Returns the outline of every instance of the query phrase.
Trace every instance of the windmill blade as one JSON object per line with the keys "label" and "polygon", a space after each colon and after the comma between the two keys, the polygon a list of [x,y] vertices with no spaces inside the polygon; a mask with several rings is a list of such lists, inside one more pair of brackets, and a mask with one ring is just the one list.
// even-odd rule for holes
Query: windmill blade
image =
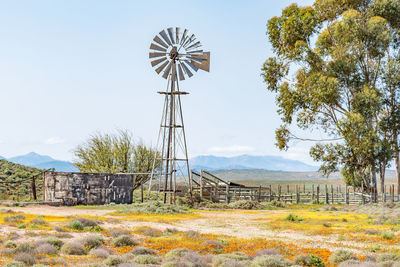
{"label": "windmill blade", "polygon": [[201,46],[201,45],[200,41],[197,42],[187,47],[186,50],[191,50]]}
{"label": "windmill blade", "polygon": [[185,64],[184,62],[181,62],[183,68],[185,72],[189,77],[189,78],[193,76],[193,75],[189,69]]}
{"label": "windmill blade", "polygon": [[197,72],[199,68],[197,67],[187,60],[185,60],[185,63],[190,66],[193,70]]}
{"label": "windmill blade", "polygon": [[155,70],[158,74],[165,68],[168,63],[168,61],[165,62],[161,65]]}
{"label": "windmill blade", "polygon": [[203,60],[196,57],[194,57],[188,56],[190,57],[186,57],[192,60],[190,61],[196,61],[194,62],[202,63]]}
{"label": "windmill blade", "polygon": [[196,37],[195,36],[193,33],[189,39],[188,37],[188,39],[183,46],[184,47],[186,48],[190,43],[194,41]]}
{"label": "windmill blade", "polygon": [[180,27],[176,27],[176,44],[179,44],[181,32],[181,28]]}
{"label": "windmill blade", "polygon": [[181,39],[180,45],[184,45],[183,44],[186,40],[187,37],[189,33],[189,30],[185,29]]}
{"label": "windmill blade", "polygon": [[179,80],[183,81],[181,80],[185,80],[184,74],[182,68],[181,64],[178,64],[178,66]]}
{"label": "windmill blade", "polygon": [[159,59],[158,59],[151,62],[152,67],[153,67],[159,64],[168,58],[164,57]]}
{"label": "windmill blade", "polygon": [[199,54],[203,53],[203,50],[197,50],[193,51],[188,51],[187,54]]}
{"label": "windmill blade", "polygon": [[150,49],[153,49],[154,50],[166,52],[168,50],[164,48],[155,44],[151,43]]}
{"label": "windmill blade", "polygon": [[209,72],[210,70],[210,52],[205,52],[201,55],[198,55],[198,57],[202,57],[202,61],[203,62],[199,63],[195,61],[192,61],[191,63],[198,68],[205,71]]}
{"label": "windmill blade", "polygon": [[174,34],[174,30],[173,28],[169,28],[167,29],[168,33],[168,34],[173,45],[174,44],[176,43],[175,41]]}
{"label": "windmill blade", "polygon": [[163,39],[168,45],[172,45],[171,41],[170,40],[165,32],[165,30],[164,30],[159,33]]}
{"label": "windmill blade", "polygon": [[208,56],[204,53],[200,54],[196,54],[190,55],[190,58],[203,59],[201,60],[205,59],[207,59],[210,57],[206,57]]}
{"label": "windmill blade", "polygon": [[167,53],[152,52],[149,53],[149,58],[159,57],[167,55],[165,54]]}
{"label": "windmill blade", "polygon": [[161,76],[166,79],[167,79],[171,69],[172,64],[172,60],[171,63],[170,61],[166,69],[165,70],[163,75]]}
{"label": "windmill blade", "polygon": [[157,36],[154,36],[156,37],[152,40],[154,41],[165,48],[168,48],[168,46],[162,39]]}

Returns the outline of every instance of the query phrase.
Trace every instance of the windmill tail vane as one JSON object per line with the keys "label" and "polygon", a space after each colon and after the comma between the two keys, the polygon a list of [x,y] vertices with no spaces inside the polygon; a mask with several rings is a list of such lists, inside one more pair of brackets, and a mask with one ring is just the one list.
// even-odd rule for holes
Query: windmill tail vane
{"label": "windmill tail vane", "polygon": [[[155,69],[156,73],[167,79],[167,86],[166,91],[157,92],[165,96],[165,98],[157,144],[157,150],[161,153],[156,153],[153,162],[149,185],[149,192],[155,185],[158,191],[164,193],[164,203],[166,203],[168,194],[170,203],[175,203],[177,188],[177,179],[186,178],[189,184],[190,192],[192,187],[190,173],[188,155],[182,109],[181,100],[180,96],[188,94],[179,90],[179,82],[187,78],[191,78],[199,69],[205,71],[209,72],[210,68],[210,53],[202,50],[202,46],[194,34],[190,34],[189,30],[178,27],[171,27],[160,32],[154,37],[150,47],[149,57],[151,60],[151,66]],[[161,166],[157,166],[156,162],[161,162]]]}

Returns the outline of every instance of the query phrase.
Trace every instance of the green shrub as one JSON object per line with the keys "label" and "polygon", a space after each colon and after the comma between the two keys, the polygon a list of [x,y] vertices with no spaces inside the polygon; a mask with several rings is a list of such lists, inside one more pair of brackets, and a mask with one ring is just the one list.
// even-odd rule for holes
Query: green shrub
{"label": "green shrub", "polygon": [[99,258],[106,258],[110,256],[110,252],[107,250],[103,248],[97,248],[95,249],[94,249],[90,251],[90,255],[92,255]]}
{"label": "green shrub", "polygon": [[73,255],[85,255],[86,253],[84,246],[80,243],[75,241],[73,241],[63,245],[61,250],[64,254]]}
{"label": "green shrub", "polygon": [[156,254],[156,250],[144,247],[136,247],[131,250],[131,254],[136,255],[154,255]]}
{"label": "green shrub", "polygon": [[293,263],[289,260],[279,255],[262,255],[264,256],[259,256],[255,258],[254,259],[250,265],[252,267],[287,267],[293,265]]}
{"label": "green shrub", "polygon": [[8,241],[5,243],[5,247],[8,248],[16,248],[17,246],[18,245],[14,242],[12,241]]}
{"label": "green shrub", "polygon": [[84,237],[81,242],[85,248],[92,249],[97,247],[103,244],[104,243],[104,239],[100,236],[96,235],[90,235],[85,237]]}
{"label": "green shrub", "polygon": [[112,245],[117,246],[115,247],[128,246],[133,246],[138,244],[131,236],[127,235],[122,235],[116,238],[112,241]]}
{"label": "green shrub", "polygon": [[291,214],[292,213],[288,214],[284,219],[287,221],[294,222],[299,222],[303,220],[304,219],[298,216],[299,215]]}
{"label": "green shrub", "polygon": [[286,206],[286,204],[285,203],[281,201],[274,200],[270,202],[270,205],[276,207],[281,208],[285,208]]}
{"label": "green shrub", "polygon": [[376,257],[376,262],[381,263],[381,262],[390,261],[396,261],[400,258],[396,255],[394,254],[390,254],[386,253],[385,254],[381,254]]}
{"label": "green shrub", "polygon": [[331,223],[327,222],[325,222],[324,221],[323,226],[328,228],[332,226]]}
{"label": "green shrub", "polygon": [[83,230],[84,228],[84,227],[81,222],[77,220],[73,220],[70,224],[70,226],[69,227],[75,230]]}
{"label": "green shrub", "polygon": [[123,235],[129,235],[130,233],[130,231],[125,229],[117,228],[113,228],[115,229],[111,229],[108,231],[112,237],[117,237]]}
{"label": "green shrub", "polygon": [[235,261],[246,261],[246,263],[249,259],[249,256],[243,253],[239,252],[234,252],[236,253],[223,254],[217,255],[213,257],[212,262],[212,266],[215,267],[222,267],[227,266],[228,262]]}
{"label": "green shrub", "polygon": [[307,255],[299,255],[295,257],[295,263],[299,265],[313,267],[324,267],[325,265],[322,259],[315,255],[309,254]]}
{"label": "green shrub", "polygon": [[47,222],[43,219],[39,217],[34,219],[29,223],[33,224],[40,225],[45,225]]}
{"label": "green shrub", "polygon": [[36,263],[36,259],[33,254],[25,252],[19,252],[14,256],[14,260],[18,262],[22,262],[28,265],[32,265]]}
{"label": "green shrub", "polygon": [[5,265],[5,267],[26,267],[26,266],[23,262],[13,261],[14,262],[10,262]]}
{"label": "green shrub", "polygon": [[262,209],[265,207],[256,201],[244,200],[237,200],[239,201],[232,202],[228,204],[229,208],[236,209],[242,209],[249,210],[258,209]]}
{"label": "green shrub", "polygon": [[47,243],[43,243],[36,247],[36,250],[37,254],[41,254],[54,255],[58,254],[58,250],[57,249],[54,245]]}
{"label": "green shrub", "polygon": [[342,262],[349,260],[356,260],[356,259],[352,252],[345,250],[340,249],[340,250],[335,251],[330,257],[329,260],[332,265],[336,265]]}
{"label": "green shrub", "polygon": [[79,221],[82,225],[84,227],[93,227],[98,226],[99,223],[97,221],[85,218],[84,218],[79,217],[75,219],[75,221]]}
{"label": "green shrub", "polygon": [[116,266],[120,264],[125,262],[124,258],[122,256],[112,255],[113,256],[109,256],[106,260],[103,261],[104,264],[111,266]]}
{"label": "green shrub", "polygon": [[34,254],[34,248],[32,244],[30,243],[21,243],[16,247],[14,252],[17,253],[27,253]]}
{"label": "green shrub", "polygon": [[18,225],[17,228],[20,229],[25,229],[26,228],[26,224],[22,223]]}
{"label": "green shrub", "polygon": [[168,205],[158,201],[153,201],[155,202],[136,203],[129,205],[124,209],[120,211],[117,212],[122,213],[129,213],[150,214],[179,214],[188,213],[188,208],[180,206],[174,205]]}
{"label": "green shrub", "polygon": [[382,232],[381,234],[382,238],[389,240],[392,240],[394,237],[394,233],[390,232]]}
{"label": "green shrub", "polygon": [[12,223],[19,223],[23,221],[26,217],[24,215],[20,214],[19,215],[9,216],[5,217],[4,220],[5,222]]}
{"label": "green shrub", "polygon": [[58,249],[61,249],[62,245],[63,247],[64,242],[56,237],[49,237],[44,240],[45,242],[54,246]]}
{"label": "green shrub", "polygon": [[160,262],[160,261],[157,257],[150,255],[137,255],[136,257],[135,255],[134,262],[135,262],[139,264],[159,264]]}
{"label": "green shrub", "polygon": [[191,251],[185,248],[177,248],[172,250],[171,250],[165,255],[165,259],[168,261],[177,259],[184,256],[185,255]]}

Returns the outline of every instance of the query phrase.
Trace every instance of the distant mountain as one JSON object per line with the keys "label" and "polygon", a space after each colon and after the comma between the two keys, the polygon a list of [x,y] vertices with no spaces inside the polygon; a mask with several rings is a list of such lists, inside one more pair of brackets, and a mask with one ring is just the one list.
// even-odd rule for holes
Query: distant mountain
{"label": "distant mountain", "polygon": [[302,162],[301,161],[286,159],[282,157],[274,156],[260,156],[244,155],[233,157],[221,157],[209,155],[207,156],[198,156],[190,160],[191,168],[198,170],[200,169],[211,170],[245,170],[258,169],[274,171],[305,172],[310,172],[318,170],[318,167],[309,165]]}
{"label": "distant mountain", "polygon": [[41,155],[34,152],[27,153],[29,154],[8,158],[7,160],[11,162],[31,167],[34,167],[40,169],[49,169],[53,168],[57,171],[71,172],[75,172],[79,170],[70,162],[66,161],[56,160],[50,157],[45,155]]}

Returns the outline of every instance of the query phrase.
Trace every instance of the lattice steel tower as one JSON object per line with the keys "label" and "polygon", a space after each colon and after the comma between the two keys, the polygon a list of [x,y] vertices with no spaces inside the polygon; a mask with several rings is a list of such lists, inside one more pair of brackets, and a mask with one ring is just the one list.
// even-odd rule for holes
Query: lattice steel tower
{"label": "lattice steel tower", "polygon": [[[188,30],[177,27],[165,29],[155,36],[151,44],[149,56],[152,59],[151,64],[155,69],[158,74],[162,73],[162,77],[167,80],[167,87],[165,91],[157,92],[165,97],[160,127],[157,144],[157,149],[160,153],[154,158],[152,172],[150,177],[149,192],[151,189],[154,181],[158,181],[158,190],[164,193],[164,202],[165,204],[169,193],[170,204],[175,201],[176,191],[176,181],[177,177],[187,177],[188,182],[190,173],[188,156],[181,102],[181,95],[189,94],[180,90],[178,81],[185,80],[185,77],[193,77],[192,71],[196,72],[200,69],[209,72],[210,60],[210,52],[205,52],[199,48],[202,46],[193,33],[190,35]],[[158,162],[161,162],[161,169],[156,166]]]}

